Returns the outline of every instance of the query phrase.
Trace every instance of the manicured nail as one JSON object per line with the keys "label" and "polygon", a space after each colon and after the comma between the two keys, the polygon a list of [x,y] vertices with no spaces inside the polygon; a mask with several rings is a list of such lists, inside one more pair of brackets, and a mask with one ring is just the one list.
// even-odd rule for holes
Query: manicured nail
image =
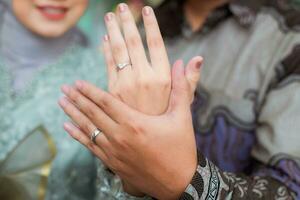
{"label": "manicured nail", "polygon": [[81,90],[83,86],[83,82],[79,80],[75,82],[75,85],[77,89]]}
{"label": "manicured nail", "polygon": [[198,60],[195,65],[195,68],[197,71],[200,70],[201,66],[202,68],[203,62],[203,57],[199,56],[196,57]]}
{"label": "manicured nail", "polygon": [[125,12],[127,9],[127,5],[125,3],[121,3],[120,5],[119,3],[119,11],[121,12]]}
{"label": "manicured nail", "polygon": [[202,61],[198,61],[195,66],[198,71],[202,66]]}
{"label": "manicured nail", "polygon": [[68,94],[70,90],[70,87],[66,85],[63,85],[61,88],[62,92],[66,94]]}
{"label": "manicured nail", "polygon": [[143,13],[145,16],[149,16],[151,14],[152,8],[148,6],[147,6],[143,8]]}
{"label": "manicured nail", "polygon": [[105,16],[105,20],[108,22],[112,19],[113,15],[111,12],[109,14],[108,12]]}
{"label": "manicured nail", "polygon": [[63,107],[64,107],[69,103],[67,101],[64,97],[59,100],[59,105]]}
{"label": "manicured nail", "polygon": [[109,39],[108,35],[106,33],[103,38],[103,39],[106,43]]}

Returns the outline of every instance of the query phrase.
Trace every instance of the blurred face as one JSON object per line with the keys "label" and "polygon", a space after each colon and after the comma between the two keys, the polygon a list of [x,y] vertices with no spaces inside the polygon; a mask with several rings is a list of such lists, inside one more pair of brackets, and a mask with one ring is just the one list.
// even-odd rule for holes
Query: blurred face
{"label": "blurred face", "polygon": [[12,0],[12,5],[14,13],[17,18],[26,28],[35,33],[43,37],[58,37],[62,35],[72,28],[77,22],[84,13],[86,9],[88,4],[88,0]]}

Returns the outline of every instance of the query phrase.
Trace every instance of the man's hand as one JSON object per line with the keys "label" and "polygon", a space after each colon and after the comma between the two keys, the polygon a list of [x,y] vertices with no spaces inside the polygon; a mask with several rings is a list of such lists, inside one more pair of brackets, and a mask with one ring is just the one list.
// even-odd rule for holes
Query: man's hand
{"label": "man's hand", "polygon": [[[182,62],[177,62],[173,68],[172,73],[172,88],[171,95],[167,112],[158,116],[147,115],[139,112],[131,108],[113,96],[103,91],[88,83],[79,80],[76,84],[78,90],[64,85],[63,90],[67,97],[60,100],[60,105],[64,110],[78,126],[78,127],[66,122],[65,128],[70,135],[88,148],[110,168],[125,181],[142,192],[158,199],[178,199],[191,180],[196,169],[197,157],[196,147],[190,110],[191,92],[191,87],[186,77]],[[90,139],[90,134],[97,128],[102,129],[103,133],[96,138],[96,145]]]}

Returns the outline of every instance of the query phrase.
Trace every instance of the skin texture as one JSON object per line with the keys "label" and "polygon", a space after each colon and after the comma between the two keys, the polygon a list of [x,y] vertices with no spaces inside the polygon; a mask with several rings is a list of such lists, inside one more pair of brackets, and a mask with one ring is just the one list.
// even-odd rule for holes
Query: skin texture
{"label": "skin texture", "polygon": [[[71,136],[78,140],[88,148],[109,167],[122,178],[125,190],[129,193],[138,196],[147,194],[164,199],[172,199],[184,190],[195,170],[196,162],[195,145],[189,108],[200,74],[200,68],[203,59],[198,56],[192,59],[184,70],[182,61],[177,61],[174,66],[172,80],[168,58],[153,10],[149,7],[143,8],[143,16],[151,62],[147,60],[146,54],[133,18],[126,4],[120,4],[116,14],[108,13],[105,18],[108,34],[104,37],[103,46],[108,70],[110,97],[120,100],[129,107],[150,117],[153,116],[153,123],[148,125],[148,118],[142,124],[155,127],[142,129],[149,129],[148,133],[141,133],[130,125],[127,128],[127,121],[123,126],[118,122],[105,124],[114,126],[119,124],[119,130],[123,138],[117,143],[111,142],[104,134],[96,138],[99,142],[98,146],[92,144],[87,137],[97,128],[104,130],[101,125],[101,109],[98,104],[98,100],[91,97],[104,92],[89,84],[79,80],[74,88],[66,85],[61,88],[67,97],[60,100],[59,104],[78,126],[68,123],[64,126]],[[171,88],[176,86],[176,81],[181,81],[177,86],[177,90],[181,90],[187,103],[181,113],[176,120],[183,120],[186,124],[181,123],[182,127],[178,129],[178,137],[172,140],[174,123],[176,124],[172,109],[176,100],[171,101]],[[175,162],[170,168],[169,163],[183,149],[188,150],[181,154],[183,159],[177,162],[187,162],[181,164],[182,168],[170,169],[180,164]],[[117,156],[118,152],[124,155],[124,163],[115,165],[110,162],[113,154]],[[116,70],[116,63],[122,63],[131,61],[132,65],[120,70]],[[178,181],[166,180],[167,176],[172,177],[181,170]],[[140,116],[130,118],[123,115],[122,121],[128,119],[135,123]],[[83,88],[93,96],[84,96]],[[161,167],[153,168],[150,163],[155,163]],[[175,148],[173,152],[164,150],[167,148],[171,151],[170,145]],[[166,123],[165,130],[158,130]],[[130,149],[118,148],[118,144]],[[149,147],[144,146],[146,141],[150,143]],[[162,138],[161,143],[157,142],[157,138]],[[119,18],[121,26],[118,26],[117,18]],[[101,146],[102,141],[109,146]],[[148,177],[149,181],[145,181],[142,177]],[[141,134],[141,137],[135,137],[134,134]],[[120,170],[124,164],[129,166]],[[137,163],[146,163],[138,167]],[[149,150],[149,157],[144,155]],[[167,155],[160,158],[161,153]],[[133,175],[136,170],[141,172]],[[121,29],[124,33],[124,39],[121,33]],[[185,144],[178,144],[184,140]],[[107,115],[105,119],[112,118]],[[163,134],[164,140],[159,134]]]}
{"label": "skin texture", "polygon": [[[149,63],[137,28],[133,17],[126,4],[120,4],[117,12],[117,16],[113,13],[108,13],[105,17],[105,21],[108,33],[104,40],[104,52],[109,74],[109,91],[114,95],[118,97],[131,106],[148,114],[159,114],[165,112],[167,106],[171,88],[170,65],[164,44],[153,12],[150,7],[146,7],[143,11],[143,16],[147,38],[147,42],[150,56],[150,61]],[[130,61],[132,65],[120,70],[116,68],[116,63],[125,63]],[[161,101],[153,102],[151,108],[147,105],[152,96],[153,99],[161,99]],[[121,27],[118,26],[117,18],[121,19],[120,20]],[[146,86],[149,92],[144,92]],[[124,39],[122,35],[121,30],[124,32]],[[154,82],[157,84],[150,84]]]}
{"label": "skin texture", "polygon": [[[108,13],[105,17],[105,22],[108,33],[104,38],[103,43],[103,47],[109,79],[109,92],[130,106],[146,114],[156,115],[164,113],[166,111],[169,100],[171,85],[170,65],[167,54],[153,10],[149,7],[145,7],[142,12],[151,62],[148,61],[138,30],[135,24],[134,16],[130,11],[126,4],[119,4],[116,14],[112,13]],[[196,57],[188,64],[187,71],[187,75],[192,85],[196,85],[194,79],[198,80],[200,74],[193,73],[193,67],[203,61],[201,57]],[[126,191],[137,196],[143,195],[129,185],[126,181],[123,185]],[[124,69],[120,70],[116,69],[116,64],[130,61],[132,65]],[[123,39],[121,31],[125,34]]]}
{"label": "skin texture", "polygon": [[[174,64],[172,72],[172,87],[169,105],[167,110],[164,114],[157,116],[147,115],[131,108],[115,97],[108,93],[88,83],[81,81],[76,82],[76,89],[70,87],[64,86],[63,90],[66,97],[60,100],[59,104],[67,115],[77,124],[76,126],[70,123],[64,125],[65,130],[75,139],[84,145],[89,149],[111,169],[135,190],[159,199],[169,200],[178,199],[188,184],[191,180],[196,168],[197,160],[197,154],[190,110],[190,89],[189,84],[184,74],[184,69],[181,61]],[[91,133],[97,126],[104,132],[96,138],[96,144],[92,143],[89,137]]]}
{"label": "skin texture", "polygon": [[[13,10],[14,13],[17,18],[26,28],[34,33],[43,37],[48,37],[52,38],[61,36],[73,27],[84,13],[86,9],[88,4],[88,0],[12,0]],[[51,20],[43,15],[37,6],[50,6],[63,7],[67,9],[66,15],[62,19],[58,20]]]}
{"label": "skin texture", "polygon": [[[130,10],[126,4],[120,4],[117,10],[117,14],[109,13],[105,16],[105,21],[108,33],[104,38],[103,43],[104,52],[108,74],[109,85],[109,92],[120,99],[128,105],[146,114],[156,115],[164,113],[168,106],[171,87],[171,80],[170,65],[162,37],[153,10],[149,7],[145,7],[142,12],[144,22],[147,41],[150,56],[150,61],[147,59],[141,38]],[[194,58],[187,64],[186,71],[186,75],[193,89],[195,87],[201,73],[193,73],[199,71],[195,66],[200,66],[203,59],[199,56]],[[116,69],[117,63],[131,63],[131,65],[121,70]],[[120,25],[119,27],[117,19],[120,19]],[[125,34],[123,38],[121,31]]]}

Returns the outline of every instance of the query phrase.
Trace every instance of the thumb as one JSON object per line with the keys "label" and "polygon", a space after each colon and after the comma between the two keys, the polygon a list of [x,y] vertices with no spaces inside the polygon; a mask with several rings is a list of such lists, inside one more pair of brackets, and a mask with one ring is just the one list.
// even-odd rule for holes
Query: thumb
{"label": "thumb", "polygon": [[200,78],[200,69],[203,63],[203,58],[199,56],[197,56],[190,60],[185,69],[185,75],[190,87],[190,98],[191,102],[193,101],[195,90],[196,92],[197,85]]}
{"label": "thumb", "polygon": [[182,60],[177,60],[174,64],[172,70],[172,87],[171,91],[170,100],[168,111],[171,112],[175,110],[185,110],[187,107],[189,110],[190,104],[190,99],[189,84],[185,76],[184,64]]}

